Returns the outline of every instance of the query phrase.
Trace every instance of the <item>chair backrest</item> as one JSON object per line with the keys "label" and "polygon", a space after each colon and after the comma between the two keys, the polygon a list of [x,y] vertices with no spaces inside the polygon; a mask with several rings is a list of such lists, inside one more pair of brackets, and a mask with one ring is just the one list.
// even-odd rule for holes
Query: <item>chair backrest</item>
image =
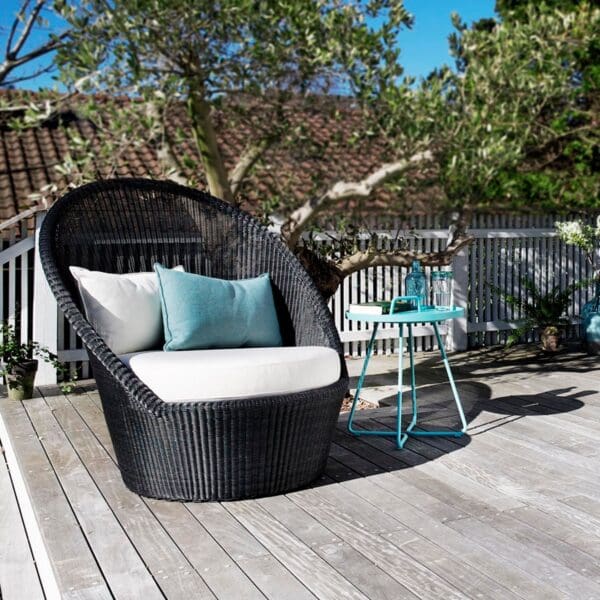
{"label": "chair backrest", "polygon": [[54,221],[45,225],[52,228],[52,254],[64,283],[71,289],[73,284],[67,267],[74,265],[100,271],[121,273],[153,270],[154,262],[160,262],[167,266],[183,265],[186,271],[226,279],[235,279],[252,277],[268,271],[275,281],[282,262],[289,262],[290,256],[284,246],[270,233],[247,214],[205,193],[169,183],[146,180],[122,179],[94,183],[78,189],[58,201],[48,218]]}
{"label": "chair backrest", "polygon": [[79,305],[79,295],[68,267],[73,265],[101,271],[119,273],[151,271],[156,261],[168,267],[182,265],[186,271],[224,279],[239,279],[252,277],[269,272],[273,284],[275,301],[285,344],[294,344],[298,328],[306,318],[299,312],[304,304],[298,298],[308,292],[314,305],[325,305],[312,282],[297,260],[282,242],[248,214],[205,193],[169,182],[135,179],[104,180],[86,185],[67,194],[52,207],[43,225],[40,237],[40,253],[45,272],[62,309],[68,315],[67,305],[71,299],[60,300],[65,287],[73,301]]}

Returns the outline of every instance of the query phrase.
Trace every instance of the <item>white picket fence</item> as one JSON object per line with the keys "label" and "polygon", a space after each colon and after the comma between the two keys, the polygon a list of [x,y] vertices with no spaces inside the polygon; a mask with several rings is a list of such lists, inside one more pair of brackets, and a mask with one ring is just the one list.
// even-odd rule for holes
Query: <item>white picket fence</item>
{"label": "white picket fence", "polygon": [[[470,229],[475,241],[456,256],[451,268],[454,273],[454,304],[466,307],[466,318],[452,322],[447,346],[452,350],[462,350],[505,342],[510,329],[515,329],[514,321],[523,315],[507,306],[499,294],[493,292],[493,286],[520,298],[525,298],[522,277],[530,277],[543,294],[556,284],[563,288],[576,281],[591,279],[593,271],[580,250],[559,240],[554,228]],[[348,304],[392,297],[404,293],[404,280],[408,269],[394,267],[379,267],[356,273],[346,279],[330,304],[346,352],[355,355],[362,355],[372,327],[367,324],[348,321],[343,317]],[[425,251],[435,251],[443,248],[447,237],[447,230],[419,230],[409,240],[409,247]],[[571,338],[579,335],[577,320],[581,306],[589,300],[593,291],[591,285],[574,292],[567,316],[574,323],[567,333]],[[397,343],[397,328],[382,326],[379,330],[377,351],[387,353],[395,352]],[[417,350],[431,350],[435,341],[428,326],[415,330]],[[390,232],[389,239],[395,239],[396,233]],[[432,269],[424,269],[428,277]]]}
{"label": "white picket fence", "polygon": [[[458,350],[504,342],[512,321],[521,316],[512,312],[488,284],[492,284],[518,297],[524,294],[520,281],[523,276],[530,276],[543,292],[555,283],[562,286],[591,277],[592,271],[579,250],[560,241],[553,228],[472,229],[470,230],[476,241],[456,256],[452,268],[454,275],[454,303],[466,307],[466,318],[454,321],[444,329],[448,349]],[[14,324],[22,340],[35,339],[55,352],[84,378],[90,376],[89,364],[80,340],[74,334],[58,309],[44,277],[35,249],[35,241],[45,213],[28,211],[0,225],[3,244],[0,254],[0,320]],[[399,267],[377,267],[358,272],[346,279],[330,302],[330,307],[347,354],[358,355],[363,353],[371,333],[369,324],[346,321],[344,314],[350,303],[389,298],[404,293],[404,280],[407,270]],[[448,231],[440,229],[426,229],[409,232],[381,232],[381,243],[390,247],[402,236],[409,247],[424,251],[435,251],[444,247]],[[382,325],[378,333],[377,351],[381,353],[395,353],[397,342],[397,328]],[[574,324],[570,334],[577,336],[576,318],[583,303],[589,299],[592,291],[589,287],[575,293],[569,311]],[[416,350],[428,350],[434,346],[431,327],[423,325],[414,330]],[[54,383],[56,375],[48,365],[41,364],[37,384]]]}
{"label": "white picket fence", "polygon": [[[21,341],[35,340],[58,355],[59,359],[70,363],[71,368],[78,370],[81,377],[88,377],[90,372],[86,354],[82,347],[81,343],[71,331],[58,307],[44,276],[38,254],[35,250],[40,227],[45,215],[44,211],[28,210],[1,224],[0,229],[3,249],[0,253],[0,321],[13,325]],[[41,384],[56,383],[56,373],[49,364],[40,361],[36,383]],[[65,338],[64,331],[68,332]]]}

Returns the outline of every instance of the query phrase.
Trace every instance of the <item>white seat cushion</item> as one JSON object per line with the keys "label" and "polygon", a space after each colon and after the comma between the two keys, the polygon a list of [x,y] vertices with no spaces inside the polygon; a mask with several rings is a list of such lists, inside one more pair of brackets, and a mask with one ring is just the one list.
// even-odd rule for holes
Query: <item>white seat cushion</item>
{"label": "white seat cushion", "polygon": [[304,347],[276,347],[174,351],[150,351],[121,355],[120,359],[162,400],[172,402],[218,400],[291,393],[322,387],[336,382],[340,376],[340,357],[332,348],[308,346]]}

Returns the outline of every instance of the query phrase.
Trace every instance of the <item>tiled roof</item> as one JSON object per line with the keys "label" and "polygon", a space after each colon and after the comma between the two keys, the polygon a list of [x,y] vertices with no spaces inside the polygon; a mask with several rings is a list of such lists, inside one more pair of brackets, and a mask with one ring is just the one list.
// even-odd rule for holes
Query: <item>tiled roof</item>
{"label": "tiled roof", "polygon": [[[316,148],[307,153],[298,146],[287,147],[277,146],[267,151],[242,189],[242,205],[251,211],[262,201],[269,200],[277,191],[298,204],[306,200],[314,186],[315,178],[323,182],[321,193],[338,180],[358,180],[391,158],[380,144],[372,140],[353,145],[348,143],[349,135],[359,123],[362,114],[343,100],[332,99],[316,103],[314,107],[293,114],[293,120],[306,129],[306,135],[316,142]],[[31,196],[47,184],[58,181],[61,176],[55,168],[66,157],[68,144],[65,128],[76,128],[81,137],[93,143],[98,138],[93,123],[79,116],[77,106],[81,99],[74,98],[70,102],[70,106],[35,127],[17,133],[8,126],[9,115],[0,113],[0,219],[5,220],[37,203]],[[118,160],[116,175],[122,177],[149,177],[160,178],[161,174],[155,148],[148,145],[140,147],[132,145],[126,147]],[[240,125],[235,128],[227,128],[222,114],[216,113],[215,118],[218,138],[228,169],[233,167],[243,150],[250,133],[248,126]],[[169,124],[173,132],[179,128],[185,132],[190,130],[188,119],[182,106],[169,115]],[[374,203],[381,209],[389,205],[391,198],[387,192],[379,192]],[[184,141],[177,149],[182,153],[195,154],[190,135],[190,141]],[[3,99],[19,98],[18,93],[3,91],[0,95]],[[108,176],[106,170],[98,164],[98,177]],[[106,98],[97,96],[98,103],[101,107]],[[205,185],[200,175],[199,187]],[[256,107],[258,119],[261,108]]]}

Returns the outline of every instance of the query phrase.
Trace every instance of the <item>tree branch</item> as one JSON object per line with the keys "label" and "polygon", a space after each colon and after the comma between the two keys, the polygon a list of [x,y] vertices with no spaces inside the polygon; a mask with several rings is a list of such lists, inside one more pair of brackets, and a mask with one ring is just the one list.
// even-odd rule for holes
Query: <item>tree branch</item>
{"label": "tree branch", "polygon": [[214,126],[211,117],[211,106],[204,96],[202,81],[196,77],[192,77],[189,86],[188,113],[192,123],[192,131],[196,147],[201,158],[210,193],[227,202],[232,203],[233,199],[222,155],[220,151]]}
{"label": "tree branch", "polygon": [[173,150],[173,141],[167,130],[165,114],[167,110],[167,106],[160,106],[151,100],[145,103],[148,115],[155,119],[160,125],[160,131],[155,135],[151,136],[150,141],[155,141],[157,145],[156,154],[160,164],[168,174],[169,179],[181,185],[187,185],[190,183],[183,173],[183,167],[177,155]]}
{"label": "tree branch", "polygon": [[418,260],[425,266],[445,266],[450,264],[454,256],[464,247],[470,244],[475,239],[466,232],[473,212],[469,206],[460,211],[453,213],[451,223],[449,227],[447,244],[444,250],[436,252],[418,252],[413,250],[381,251],[373,248],[357,252],[336,262],[337,267],[344,277],[368,267],[379,266],[400,266],[409,267],[414,260]]}
{"label": "tree branch", "polygon": [[162,164],[166,166],[169,173],[168,178],[173,181],[181,185],[189,185],[189,182],[183,173],[183,167],[179,160],[177,155],[173,150],[172,142],[167,132],[166,131],[158,146],[157,153],[157,157]]}
{"label": "tree branch", "polygon": [[0,113],[6,113],[21,112],[26,110],[31,107],[27,105],[4,105],[0,106]]}
{"label": "tree branch", "polygon": [[246,147],[242,153],[236,165],[229,173],[229,180],[232,196],[235,197],[240,187],[248,173],[271,144],[273,140],[268,138],[264,138],[257,143],[251,144]]}
{"label": "tree branch", "polygon": [[33,73],[10,79],[5,79],[2,83],[7,86],[12,85],[33,79],[45,73],[50,72],[55,65],[51,64],[47,66],[39,69]]}
{"label": "tree branch", "polygon": [[50,40],[44,44],[24,55],[14,61],[14,66],[19,66],[24,63],[32,60],[59,48],[63,45],[62,41],[69,35],[70,31],[65,31],[55,38]]}
{"label": "tree branch", "polygon": [[[28,19],[27,20],[16,44],[12,49],[7,48],[6,58],[9,60],[14,60],[22,48],[28,38],[42,8],[46,0],[37,0]],[[29,2],[28,1],[23,4],[22,9],[19,13],[19,16],[24,16],[26,8]],[[11,38],[14,34],[15,29],[11,31]]]}
{"label": "tree branch", "polygon": [[13,43],[14,36],[16,32],[18,25],[24,17],[26,10],[30,0],[24,0],[18,12],[13,21],[7,40],[5,52],[5,56],[9,57],[11,47]]}
{"label": "tree branch", "polygon": [[348,198],[369,197],[376,188],[400,174],[423,163],[432,159],[432,152],[426,151],[414,155],[410,158],[383,165],[363,180],[356,182],[338,182],[324,194],[320,197],[309,200],[290,215],[282,228],[282,235],[284,240],[291,249],[297,245],[303,231],[311,220],[320,212],[335,202]]}
{"label": "tree branch", "polygon": [[14,69],[22,65],[59,48],[62,44],[62,40],[68,36],[70,32],[66,31],[61,34],[58,38],[50,40],[44,44],[24,55],[18,58],[12,59],[6,58],[0,66],[0,85],[4,81],[8,74]]}
{"label": "tree branch", "polygon": [[[574,128],[561,134],[556,134],[540,146],[536,147],[527,153],[525,157],[530,157],[534,154],[540,154],[547,153],[552,145],[558,145],[559,151],[554,153],[551,158],[547,158],[537,165],[532,169],[528,167],[526,162],[518,167],[521,172],[527,172],[532,170],[537,171],[542,170],[551,164],[562,155],[564,148],[560,145],[563,140],[568,140],[576,135],[585,133],[589,131],[596,131],[598,128],[598,122],[593,120],[591,123]],[[545,127],[550,133],[554,133],[550,128]]]}
{"label": "tree branch", "polygon": [[393,252],[372,249],[357,252],[338,261],[336,265],[344,277],[368,267],[383,266],[398,266],[409,267],[414,260],[418,260],[425,266],[445,266],[450,264],[454,255],[464,247],[471,243],[474,237],[466,235],[460,235],[455,238],[451,244],[447,246],[445,250],[436,252],[420,252],[412,250],[401,250]]}

